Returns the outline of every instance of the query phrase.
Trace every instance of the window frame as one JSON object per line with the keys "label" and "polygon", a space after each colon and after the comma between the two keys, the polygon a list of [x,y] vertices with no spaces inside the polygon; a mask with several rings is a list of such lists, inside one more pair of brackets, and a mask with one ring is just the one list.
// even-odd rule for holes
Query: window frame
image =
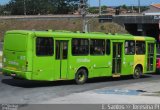
{"label": "window frame", "polygon": [[[125,40],[124,47],[124,51],[125,55],[135,55],[136,51],[136,41],[134,40]],[[129,42],[130,43],[133,42],[134,42],[134,47],[133,45],[134,49],[134,52],[133,53],[129,53],[132,51],[126,52],[126,48],[129,48],[130,46]],[[126,46],[126,42],[128,42],[128,46]]]}
{"label": "window frame", "polygon": [[[110,39],[107,39],[105,40],[105,53],[106,55],[110,55],[111,54],[111,40]],[[109,53],[107,53],[108,51],[107,51],[109,47]],[[107,41],[109,41],[109,45],[108,45],[108,42]],[[108,46],[110,46],[108,47]]]}
{"label": "window frame", "polygon": [[[90,48],[89,52],[91,56],[105,56],[106,54],[106,42],[105,44],[106,40],[104,39],[90,39],[89,48]],[[103,52],[102,50],[103,54],[92,54],[91,51],[91,40],[102,40],[104,43],[103,47],[104,51]],[[95,49],[95,44],[94,47]],[[98,44],[98,46],[99,46],[99,45]],[[102,47],[101,46],[101,48],[102,48]]]}
{"label": "window frame", "polygon": [[[87,38],[72,38],[72,41],[70,42],[72,42],[71,47],[72,45],[71,50],[71,52],[72,56],[88,56],[90,51],[88,50],[90,49],[89,46],[89,39]],[[80,41],[79,40],[87,40],[88,46],[86,45],[81,45],[81,46],[85,46],[85,49],[87,46],[87,50],[88,49],[86,53],[82,54],[76,54],[74,53],[73,55],[73,49],[75,45],[73,45],[74,41],[73,43],[74,40],[78,40],[79,42],[82,42]],[[80,44],[78,42],[78,47],[80,48]],[[78,50],[79,52],[79,49]]]}
{"label": "window frame", "polygon": [[143,42],[142,45],[144,43],[145,48],[144,46],[144,52],[142,53],[137,53],[137,51],[135,51],[136,55],[145,55],[146,53],[146,42],[144,41],[137,40],[136,43],[136,50],[137,48],[137,42]]}
{"label": "window frame", "polygon": [[[38,36],[38,37],[36,37],[36,39],[35,39],[35,54],[37,57],[49,57],[54,55],[54,38],[53,37],[40,37]],[[42,55],[41,54],[38,54],[37,48],[39,48],[37,47],[39,44],[37,45],[37,41],[38,39],[51,39],[52,40],[52,48],[51,45],[48,46],[49,48],[51,48],[52,51],[50,55],[48,50],[48,54],[42,54]],[[46,48],[45,45],[42,46]],[[50,46],[50,47],[49,46]],[[46,52],[47,53],[47,52]]]}

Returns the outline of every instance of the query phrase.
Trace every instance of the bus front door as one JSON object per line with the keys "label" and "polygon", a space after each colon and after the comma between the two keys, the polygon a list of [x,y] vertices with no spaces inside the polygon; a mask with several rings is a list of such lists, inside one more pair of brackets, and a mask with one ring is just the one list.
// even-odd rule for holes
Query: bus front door
{"label": "bus front door", "polygon": [[154,68],[154,43],[148,43],[148,52],[146,53],[148,53],[147,57],[148,55],[147,62],[147,71],[153,71],[154,70],[153,66]]}
{"label": "bus front door", "polygon": [[122,64],[121,66],[122,62],[121,64],[122,60],[122,43],[120,42],[113,42],[113,52],[112,67],[112,73],[113,77],[119,77],[121,73],[121,68]]}
{"label": "bus front door", "polygon": [[66,40],[56,40],[56,53],[55,60],[56,58],[54,68],[55,68],[55,72],[56,76],[54,77],[57,79],[66,79],[67,77],[68,70],[67,72],[68,64],[68,41]]}

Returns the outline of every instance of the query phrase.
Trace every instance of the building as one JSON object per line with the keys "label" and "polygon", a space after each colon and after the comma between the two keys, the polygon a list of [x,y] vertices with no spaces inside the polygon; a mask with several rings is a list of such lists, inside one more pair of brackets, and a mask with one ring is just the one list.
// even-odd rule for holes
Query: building
{"label": "building", "polygon": [[142,13],[145,15],[160,15],[160,3],[158,4],[151,4],[148,10]]}

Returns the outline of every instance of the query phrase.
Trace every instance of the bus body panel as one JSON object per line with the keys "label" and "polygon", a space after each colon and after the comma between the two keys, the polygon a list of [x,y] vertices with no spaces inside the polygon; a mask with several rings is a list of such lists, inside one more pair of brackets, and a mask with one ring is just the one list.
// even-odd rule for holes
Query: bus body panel
{"label": "bus body panel", "polygon": [[111,69],[112,65],[111,67],[112,61],[110,55],[106,55],[102,56],[98,56],[98,58],[97,60],[97,56],[90,56],[90,68],[91,74],[89,74],[90,78],[95,77],[101,76],[99,77],[106,76],[111,76],[112,74],[111,73],[112,67]]}
{"label": "bus body panel", "polygon": [[[36,35],[35,35],[32,42],[33,48],[33,55],[32,53],[33,63],[32,65],[33,69],[32,80],[53,80],[53,66],[52,59],[53,61],[53,56],[37,56],[36,50],[37,46],[36,48],[36,43],[37,37]],[[41,36],[38,36],[39,37],[41,38]]]}
{"label": "bus body panel", "polygon": [[132,73],[131,74],[134,72],[133,68],[134,64],[134,56],[136,55],[126,55],[124,54],[123,60],[123,64],[122,68],[123,72],[122,70],[123,75],[128,75],[128,73]]}
{"label": "bus body panel", "polygon": [[[125,53],[126,50],[125,50],[125,48],[122,49],[122,74],[121,75],[128,75],[128,74],[133,74],[134,55],[132,54],[129,55]],[[122,40],[123,41],[123,47],[125,47],[125,44],[126,42],[124,40]],[[130,39],[129,41],[133,41],[134,39]],[[127,41],[128,41],[128,40]]]}
{"label": "bus body panel", "polygon": [[143,73],[145,70],[145,55],[135,55],[134,58],[134,68],[133,68],[134,70],[137,65],[141,65],[143,68]]}
{"label": "bus body panel", "polygon": [[[133,70],[134,72],[134,70],[137,65],[141,65],[143,69],[142,71],[144,72],[145,68],[145,56],[146,52],[143,54],[145,55],[137,54],[138,49],[137,51],[137,46],[136,44],[136,49],[135,50],[136,54],[134,56],[134,64],[133,68],[134,66]],[[146,39],[143,37],[135,37],[134,40],[135,38],[137,44],[137,42],[141,42],[142,40],[142,42]],[[146,42],[145,45],[146,47]],[[141,49],[141,51],[142,51],[142,50]]]}
{"label": "bus body panel", "polygon": [[92,69],[90,68],[91,66],[90,61],[90,57],[88,56],[80,57],[82,56],[72,56],[72,55],[69,57],[70,61],[68,67],[69,65],[69,79],[72,78],[70,79],[74,79],[76,72],[81,68],[87,68],[89,72],[90,73],[91,73],[90,75],[89,73],[89,78],[90,76],[91,75],[92,77],[93,74],[92,73]]}

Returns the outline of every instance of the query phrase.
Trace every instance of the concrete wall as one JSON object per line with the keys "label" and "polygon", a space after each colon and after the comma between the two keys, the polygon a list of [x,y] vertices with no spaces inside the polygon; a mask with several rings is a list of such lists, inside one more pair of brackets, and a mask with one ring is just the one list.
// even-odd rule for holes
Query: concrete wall
{"label": "concrete wall", "polygon": [[115,22],[119,24],[124,24],[129,23],[129,24],[133,23],[137,24],[141,24],[144,23],[142,24],[146,23],[148,24],[151,23],[149,24],[155,23],[159,23],[159,20],[154,18],[156,17],[154,16],[114,16],[113,18],[113,22]]}

